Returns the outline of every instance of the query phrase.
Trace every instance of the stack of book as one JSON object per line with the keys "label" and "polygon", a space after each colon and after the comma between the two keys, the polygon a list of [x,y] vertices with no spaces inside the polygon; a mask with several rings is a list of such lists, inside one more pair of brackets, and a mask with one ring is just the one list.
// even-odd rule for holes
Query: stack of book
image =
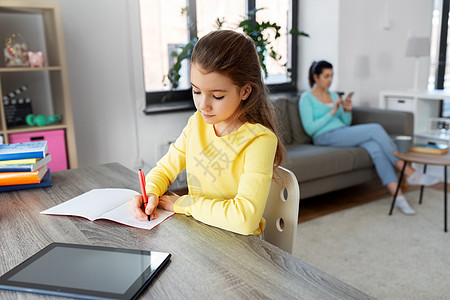
{"label": "stack of book", "polygon": [[33,142],[6,144],[0,145],[0,192],[46,187],[51,186],[51,180],[50,171],[47,167],[47,165],[51,160],[51,155],[47,153],[47,141],[40,141],[38,142]]}
{"label": "stack of book", "polygon": [[448,145],[444,144],[412,144],[412,145],[409,150],[413,152],[428,154],[442,155],[447,153],[449,148]]}

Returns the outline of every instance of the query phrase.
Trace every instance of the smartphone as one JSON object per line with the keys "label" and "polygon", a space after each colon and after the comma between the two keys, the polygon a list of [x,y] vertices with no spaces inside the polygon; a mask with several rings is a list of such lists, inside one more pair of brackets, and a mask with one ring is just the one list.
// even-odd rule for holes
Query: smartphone
{"label": "smartphone", "polygon": [[347,100],[351,98],[352,98],[352,97],[354,93],[353,91],[351,92],[346,96],[345,100]]}

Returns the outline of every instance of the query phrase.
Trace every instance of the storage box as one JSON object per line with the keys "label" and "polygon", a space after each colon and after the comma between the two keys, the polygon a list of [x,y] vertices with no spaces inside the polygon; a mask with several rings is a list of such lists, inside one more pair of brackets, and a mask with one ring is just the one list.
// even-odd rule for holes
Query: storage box
{"label": "storage box", "polygon": [[52,161],[48,164],[48,168],[53,172],[56,171],[65,170],[68,168],[67,159],[66,145],[65,140],[65,132],[62,128],[58,130],[54,130],[31,132],[26,133],[10,134],[9,137],[9,143],[16,143],[37,141],[41,141],[46,140],[48,145],[48,153],[50,153],[52,157]]}
{"label": "storage box", "polygon": [[410,112],[414,112],[414,101],[412,98],[404,97],[387,97],[386,102],[386,108],[390,110],[406,111]]}

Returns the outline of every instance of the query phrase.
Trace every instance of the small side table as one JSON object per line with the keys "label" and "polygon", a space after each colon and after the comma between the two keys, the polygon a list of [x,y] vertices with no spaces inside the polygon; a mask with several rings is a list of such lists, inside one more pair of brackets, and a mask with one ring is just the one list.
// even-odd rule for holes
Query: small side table
{"label": "small side table", "polygon": [[[389,215],[392,215],[392,213],[397,195],[399,190],[401,181],[402,181],[407,162],[419,163],[424,165],[424,174],[426,171],[426,165],[436,165],[444,167],[444,231],[447,232],[447,168],[450,164],[450,153],[439,155],[425,154],[413,152],[404,153],[400,153],[396,150],[394,150],[393,153],[397,158],[406,162],[403,167],[400,174],[396,191],[390,208]],[[424,186],[421,186],[419,205],[422,203],[423,190]]]}

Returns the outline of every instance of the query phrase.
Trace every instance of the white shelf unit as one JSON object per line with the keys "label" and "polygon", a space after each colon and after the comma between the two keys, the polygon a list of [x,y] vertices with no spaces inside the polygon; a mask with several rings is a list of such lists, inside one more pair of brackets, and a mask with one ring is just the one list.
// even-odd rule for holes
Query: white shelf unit
{"label": "white shelf unit", "polygon": [[[432,120],[440,117],[441,104],[441,100],[450,99],[450,93],[442,91],[422,91],[418,92],[410,91],[381,91],[379,97],[379,108],[384,109],[404,111],[412,112],[414,115],[414,143],[433,143],[450,144],[450,133],[443,133],[438,130],[432,128],[431,124]],[[442,167],[436,166],[429,166],[426,172],[443,178],[443,172]],[[422,171],[422,166],[415,163],[415,167]]]}
{"label": "white shelf unit", "polygon": [[441,106],[441,100],[446,99],[450,99],[450,93],[438,91],[429,92],[427,91],[420,92],[404,91],[381,91],[379,97],[379,108],[384,109],[406,111],[412,112],[414,115],[414,134],[417,135],[435,137],[435,135],[439,133],[431,129],[431,120],[439,117]]}

